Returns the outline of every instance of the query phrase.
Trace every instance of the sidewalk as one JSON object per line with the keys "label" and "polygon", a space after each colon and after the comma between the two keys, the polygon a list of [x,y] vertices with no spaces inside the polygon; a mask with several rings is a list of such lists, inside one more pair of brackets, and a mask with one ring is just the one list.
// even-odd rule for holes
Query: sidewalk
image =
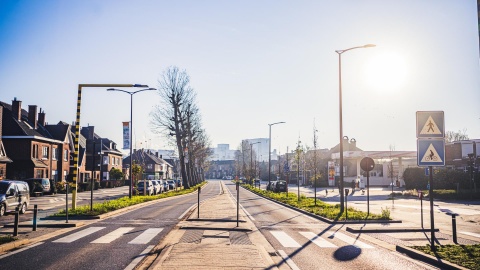
{"label": "sidewalk", "polygon": [[193,211],[188,220],[179,223],[179,227],[160,244],[163,248],[161,253],[155,260],[148,269],[267,269],[278,269],[268,252],[274,252],[274,250],[253,224],[245,215],[243,211],[239,210],[239,221],[237,227],[237,219],[236,204],[226,190],[222,184],[223,193],[200,204],[200,219],[197,215],[197,210]]}

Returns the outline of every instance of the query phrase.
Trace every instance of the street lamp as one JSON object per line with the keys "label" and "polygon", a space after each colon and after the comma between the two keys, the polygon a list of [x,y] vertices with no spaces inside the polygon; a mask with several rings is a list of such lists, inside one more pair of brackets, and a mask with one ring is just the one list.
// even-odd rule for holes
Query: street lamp
{"label": "street lamp", "polygon": [[338,50],[334,51],[339,55],[339,118],[340,134],[339,138],[340,138],[339,150],[340,170],[340,192],[339,190],[340,196],[340,211],[343,212],[344,210],[344,195],[343,190],[344,186],[343,157],[343,131],[342,108],[342,94],[341,59],[341,55],[346,52],[350,50],[361,48],[367,48],[374,47],[377,45],[371,44],[367,44],[362,46],[358,46],[342,50]]}
{"label": "street lamp", "polygon": [[76,209],[77,186],[78,166],[78,161],[80,142],[79,144],[80,138],[80,125],[81,107],[81,103],[82,89],[86,87],[90,88],[91,87],[97,88],[99,87],[103,88],[110,87],[144,87],[142,88],[148,87],[148,85],[136,84],[78,84],[77,101],[76,113],[75,130],[75,136],[73,158],[73,171],[71,179],[73,183],[72,198],[72,209]]}
{"label": "street lamp", "polygon": [[252,176],[253,160],[253,152],[252,147],[254,144],[258,144],[262,142],[259,141],[258,142],[252,143],[250,143],[251,156],[250,177],[252,182],[254,183],[254,179],[253,179],[255,175],[255,171],[253,169],[254,174],[253,172],[253,178]]}
{"label": "street lamp", "polygon": [[135,91],[131,92],[125,90],[112,88],[110,88],[106,90],[109,91],[118,91],[126,93],[130,95],[131,96],[130,117],[130,132],[129,136],[130,156],[129,176],[130,180],[129,197],[131,200],[132,196],[133,183],[132,174],[132,168],[133,164],[132,163],[133,159],[132,152],[132,143],[133,123],[133,95],[140,92],[145,91],[156,90],[156,88],[148,88]]}
{"label": "street lamp", "polygon": [[278,124],[282,124],[286,122],[275,122],[277,123],[268,124],[269,126],[269,155],[268,172],[268,184],[270,184],[271,179],[270,181],[271,175],[270,177],[271,171],[271,128],[272,126]]}

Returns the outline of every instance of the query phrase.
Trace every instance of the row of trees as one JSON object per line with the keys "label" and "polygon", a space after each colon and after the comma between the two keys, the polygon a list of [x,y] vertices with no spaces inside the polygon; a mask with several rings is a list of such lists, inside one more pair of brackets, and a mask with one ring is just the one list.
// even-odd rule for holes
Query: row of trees
{"label": "row of trees", "polygon": [[183,182],[184,187],[187,188],[204,180],[204,172],[208,166],[208,156],[211,155],[210,144],[209,138],[202,126],[201,115],[196,100],[196,94],[194,90],[190,85],[190,79],[186,71],[182,71],[177,67],[173,66],[166,69],[162,74],[159,81],[158,93],[160,97],[160,104],[155,107],[151,114],[151,119],[152,129],[155,133],[164,135],[167,140],[175,146],[179,159],[179,169]]}

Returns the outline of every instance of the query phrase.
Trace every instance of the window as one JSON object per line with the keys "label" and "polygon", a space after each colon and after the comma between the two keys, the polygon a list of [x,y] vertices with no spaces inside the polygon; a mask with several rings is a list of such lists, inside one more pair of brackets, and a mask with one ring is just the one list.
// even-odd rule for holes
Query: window
{"label": "window", "polygon": [[36,172],[36,178],[43,178],[43,170],[39,169],[37,169]]}
{"label": "window", "polygon": [[42,158],[44,159],[48,159],[49,155],[49,147],[47,146],[43,146],[42,149]]}
{"label": "window", "polygon": [[33,146],[32,153],[32,158],[38,158],[38,145],[34,144]]}
{"label": "window", "polygon": [[69,179],[67,179],[68,175],[68,171],[64,171],[64,179],[65,181]]}
{"label": "window", "polygon": [[58,154],[58,148],[54,147],[56,148],[52,148],[52,158],[53,160],[57,160]]}
{"label": "window", "polygon": [[64,161],[68,161],[68,150],[64,150],[63,155],[63,159]]}
{"label": "window", "polygon": [[58,180],[58,175],[56,174],[58,174],[57,170],[52,170],[52,177],[55,182],[59,181]]}

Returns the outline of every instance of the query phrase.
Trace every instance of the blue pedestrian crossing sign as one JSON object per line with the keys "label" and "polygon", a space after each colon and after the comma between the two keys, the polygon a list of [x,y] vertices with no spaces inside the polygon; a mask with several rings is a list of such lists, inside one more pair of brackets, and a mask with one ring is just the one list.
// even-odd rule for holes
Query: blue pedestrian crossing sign
{"label": "blue pedestrian crossing sign", "polygon": [[430,139],[417,139],[417,166],[445,166],[445,142],[443,138],[434,138]]}
{"label": "blue pedestrian crossing sign", "polygon": [[417,138],[443,138],[445,134],[444,127],[444,111],[416,111],[417,127]]}

